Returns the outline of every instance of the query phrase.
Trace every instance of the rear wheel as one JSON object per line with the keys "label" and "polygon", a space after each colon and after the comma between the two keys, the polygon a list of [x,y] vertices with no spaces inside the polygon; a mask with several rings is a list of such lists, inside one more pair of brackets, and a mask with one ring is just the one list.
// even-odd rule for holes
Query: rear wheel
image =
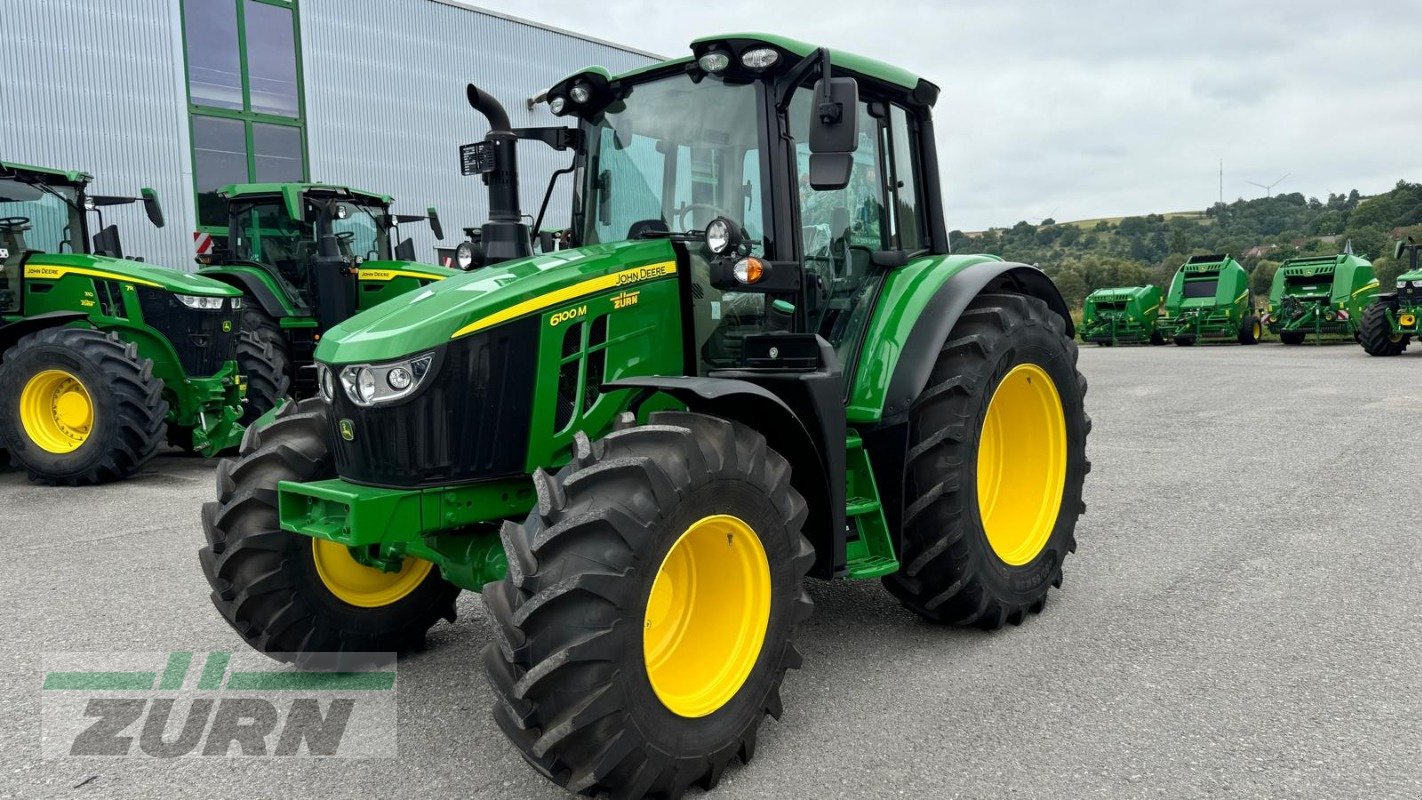
{"label": "rear wheel", "polygon": [[249,426],[259,418],[278,405],[290,392],[290,366],[285,349],[277,349],[270,339],[244,330],[239,336],[236,349],[239,371],[246,383],[246,397],[240,422],[245,426]]}
{"label": "rear wheel", "polygon": [[120,479],[137,471],[154,455],[163,439],[168,404],[162,397],[163,383],[152,374],[152,360],[140,357],[136,344],[123,341],[115,334],[80,328],[49,328],[22,338],[6,355],[0,367],[0,441],[34,481],[50,484],[85,485]]}
{"label": "rear wheel", "polygon": [[1160,346],[1166,344],[1166,338],[1158,331],[1152,331],[1150,335],[1149,342],[1152,346]]}
{"label": "rear wheel", "polygon": [[508,578],[485,587],[484,598],[499,637],[484,650],[486,668],[497,697],[494,717],[528,762],[550,779],[572,790],[633,798],[679,798],[690,785],[714,786],[733,757],[749,762],[764,715],[781,715],[780,685],[786,670],[800,666],[793,635],[812,607],[800,584],[815,554],[800,532],[807,506],[790,484],[790,465],[759,434],[737,423],[699,414],[660,412],[646,426],[630,426],[592,444],[580,437],[573,462],[554,475],[536,474],[539,504],[522,525],[506,523],[502,533],[509,561]]}
{"label": "rear wheel", "polygon": [[1193,346],[1196,342],[1196,337],[1193,335],[1177,335],[1172,337],[1174,344],[1178,346]]}
{"label": "rear wheel", "polygon": [[446,582],[430,562],[407,557],[398,571],[387,572],[361,565],[343,545],[281,530],[278,520],[276,483],[285,480],[305,482],[333,478],[336,474],[328,442],[329,424],[323,401],[315,399],[298,404],[287,403],[269,427],[247,431],[239,458],[222,460],[217,472],[218,501],[204,504],[202,518],[207,543],[199,552],[200,565],[212,588],[211,598],[220,613],[249,645],[275,658],[305,666],[336,668],[355,666],[361,653],[404,652],[422,647],[427,630],[443,618],[453,622],[458,588]]}
{"label": "rear wheel", "polygon": [[1373,302],[1364,313],[1359,332],[1361,345],[1368,354],[1374,356],[1392,356],[1400,354],[1406,349],[1411,339],[1410,335],[1395,333],[1387,314],[1389,307],[1385,302]]}
{"label": "rear wheel", "polygon": [[930,379],[911,411],[901,570],[883,579],[888,589],[910,609],[935,622],[994,629],[1006,623],[1021,624],[1026,614],[1042,610],[1050,587],[1060,585],[1063,559],[1075,549],[1074,526],[1084,507],[1080,497],[1086,472],[1085,443],[1092,423],[1082,407],[1087,381],[1076,369],[1077,347],[1065,334],[1062,319],[1036,298],[1012,294],[987,294],[974,299],[942,348]]}
{"label": "rear wheel", "polygon": [[1253,315],[1249,315],[1244,318],[1238,334],[1238,343],[1248,345],[1256,344],[1262,340],[1263,334],[1263,329],[1262,324],[1258,316]]}
{"label": "rear wheel", "polygon": [[1307,333],[1300,331],[1281,331],[1279,335],[1281,342],[1286,345],[1301,345],[1306,341]]}

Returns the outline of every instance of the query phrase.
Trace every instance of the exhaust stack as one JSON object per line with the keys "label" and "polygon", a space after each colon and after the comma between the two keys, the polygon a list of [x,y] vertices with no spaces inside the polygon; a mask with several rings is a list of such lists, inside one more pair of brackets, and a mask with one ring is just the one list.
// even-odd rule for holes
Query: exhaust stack
{"label": "exhaust stack", "polygon": [[486,264],[492,264],[533,255],[528,224],[523,223],[519,200],[519,186],[517,166],[517,134],[512,130],[507,112],[494,97],[469,84],[466,93],[470,106],[487,120],[490,129],[483,139],[491,154],[491,164],[483,173],[483,179],[488,188],[489,206],[489,220],[481,227],[482,241]]}

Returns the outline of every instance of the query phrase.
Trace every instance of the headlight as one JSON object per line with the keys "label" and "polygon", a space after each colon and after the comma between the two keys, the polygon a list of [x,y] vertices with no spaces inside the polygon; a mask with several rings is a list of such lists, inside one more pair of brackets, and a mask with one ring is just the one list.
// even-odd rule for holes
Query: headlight
{"label": "headlight", "polygon": [[779,57],[778,51],[771,48],[757,48],[746,51],[741,57],[742,64],[746,67],[753,70],[764,70],[777,62]]}
{"label": "headlight", "polygon": [[712,253],[719,255],[726,251],[731,241],[731,231],[729,223],[723,218],[717,217],[707,227],[705,233],[706,244]]}
{"label": "headlight", "polygon": [[360,406],[370,406],[394,401],[403,398],[416,390],[430,370],[434,353],[427,353],[408,360],[374,365],[348,365],[341,369],[340,378],[344,391],[351,401]]}
{"label": "headlight", "polygon": [[334,402],[334,380],[332,368],[324,364],[317,364],[319,390],[323,400],[329,404]]}
{"label": "headlight", "polygon": [[1401,289],[1406,288],[1409,282],[1399,280],[1396,284],[1396,288]]}
{"label": "headlight", "polygon": [[730,58],[726,53],[718,51],[713,51],[703,54],[698,60],[699,66],[705,71],[709,73],[718,73],[724,70],[729,66]]}
{"label": "headlight", "polygon": [[201,310],[219,310],[222,308],[225,298],[221,297],[198,296],[178,294],[174,296],[184,305],[190,308]]}
{"label": "headlight", "polygon": [[573,102],[580,104],[587,103],[591,97],[591,89],[589,85],[585,83],[578,83],[573,86],[569,92],[569,96]]}
{"label": "headlight", "polygon": [[235,297],[231,299],[231,310],[240,310],[243,306],[243,302],[241,297]]}
{"label": "headlight", "polygon": [[1422,288],[1422,280],[1414,280],[1411,285],[1415,288]]}
{"label": "headlight", "polygon": [[458,267],[463,270],[468,270],[472,268],[474,261],[474,249],[471,242],[466,241],[461,243],[456,247],[455,254],[455,260]]}
{"label": "headlight", "polygon": [[565,98],[561,97],[554,97],[549,102],[549,109],[552,114],[557,115],[561,115],[564,111],[566,104]]}

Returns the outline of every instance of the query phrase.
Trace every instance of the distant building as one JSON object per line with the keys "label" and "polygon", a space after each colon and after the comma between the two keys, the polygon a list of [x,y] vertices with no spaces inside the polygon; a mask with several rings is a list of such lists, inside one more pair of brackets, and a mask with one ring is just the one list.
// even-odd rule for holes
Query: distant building
{"label": "distant building", "polygon": [[[466,105],[464,85],[472,81],[504,102],[515,125],[561,124],[542,107],[531,112],[523,102],[566,75],[594,63],[619,72],[659,60],[652,54],[492,12],[453,0],[4,0],[5,44],[0,49],[0,159],[91,172],[99,193],[134,194],[142,185],[158,189],[169,222],[162,231],[149,227],[140,212],[109,212],[124,227],[125,250],[170,267],[192,267],[193,232],[225,233],[212,190],[232,182],[310,180],[350,185],[393,195],[400,213],[438,206],[451,242],[461,227],[484,220],[485,199],[478,179],[459,176],[457,146],[482,136],[484,122]],[[521,147],[524,207],[536,211],[551,171],[569,163],[570,155],[534,145]],[[425,226],[410,226],[421,260],[433,260],[435,239]],[[549,219],[567,218],[567,202],[556,201]]]}

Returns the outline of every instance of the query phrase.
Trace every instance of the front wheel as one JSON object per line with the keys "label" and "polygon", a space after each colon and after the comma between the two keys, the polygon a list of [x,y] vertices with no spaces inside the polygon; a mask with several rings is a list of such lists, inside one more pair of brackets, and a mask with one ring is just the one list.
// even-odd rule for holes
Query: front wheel
{"label": "front wheel", "polygon": [[1359,332],[1361,346],[1370,356],[1395,356],[1405,351],[1411,339],[1410,335],[1395,332],[1387,314],[1389,306],[1382,302],[1374,302],[1365,310]]}
{"label": "front wheel", "polygon": [[947,337],[929,379],[911,412],[900,571],[883,579],[887,588],[908,608],[935,622],[993,629],[1042,610],[1049,588],[1060,585],[1063,561],[1075,548],[1074,529],[1083,508],[1082,486],[1089,467],[1084,448],[1092,424],[1083,407],[1087,381],[1076,368],[1077,347],[1065,334],[1062,319],[1037,298],[1013,294],[984,294],[973,301]]}
{"label": "front wheel", "polygon": [[290,393],[291,381],[289,374],[291,370],[286,350],[275,346],[270,338],[252,332],[242,331],[239,336],[236,349],[239,371],[246,383],[246,394],[240,424],[250,426],[259,418],[275,407]]}
{"label": "front wheel", "polygon": [[7,353],[0,367],[0,443],[28,473],[31,480],[46,484],[89,485],[120,479],[138,471],[156,452],[163,440],[168,403],[162,398],[163,382],[153,375],[151,360],[140,356],[136,345],[113,334],[85,328],[49,328],[24,337]]}
{"label": "front wheel", "polygon": [[1306,332],[1300,331],[1281,331],[1279,334],[1280,340],[1283,344],[1291,346],[1302,345],[1306,340],[1307,336]]}
{"label": "front wheel", "polygon": [[483,590],[498,639],[484,650],[485,666],[497,698],[493,717],[527,761],[546,777],[576,792],[634,798],[679,798],[691,784],[714,787],[731,759],[750,760],[763,717],[781,715],[779,688],[785,672],[802,661],[793,644],[796,627],[810,615],[811,603],[801,584],[815,553],[800,531],[807,512],[804,500],[791,486],[789,465],[758,433],[738,423],[694,413],[659,412],[646,425],[626,427],[592,444],[580,437],[573,462],[552,476],[537,472],[538,505],[521,525],[506,522],[502,534],[509,564],[508,576]]}
{"label": "front wheel", "polygon": [[1243,319],[1238,335],[1238,343],[1246,345],[1258,344],[1262,340],[1263,334],[1263,329],[1262,324],[1258,316],[1254,315],[1248,315]]}
{"label": "front wheel", "polygon": [[208,543],[199,550],[199,563],[212,589],[211,600],[223,617],[249,645],[277,659],[311,667],[356,667],[360,654],[410,651],[422,647],[427,630],[443,618],[453,622],[458,588],[444,581],[432,563],[407,557],[398,571],[386,572],[358,563],[344,545],[282,530],[276,509],[278,481],[308,482],[336,477],[334,460],[330,450],[328,412],[319,398],[298,404],[288,402],[268,427],[249,430],[243,441],[240,458],[222,460],[217,471],[218,499],[203,506],[202,523]]}

